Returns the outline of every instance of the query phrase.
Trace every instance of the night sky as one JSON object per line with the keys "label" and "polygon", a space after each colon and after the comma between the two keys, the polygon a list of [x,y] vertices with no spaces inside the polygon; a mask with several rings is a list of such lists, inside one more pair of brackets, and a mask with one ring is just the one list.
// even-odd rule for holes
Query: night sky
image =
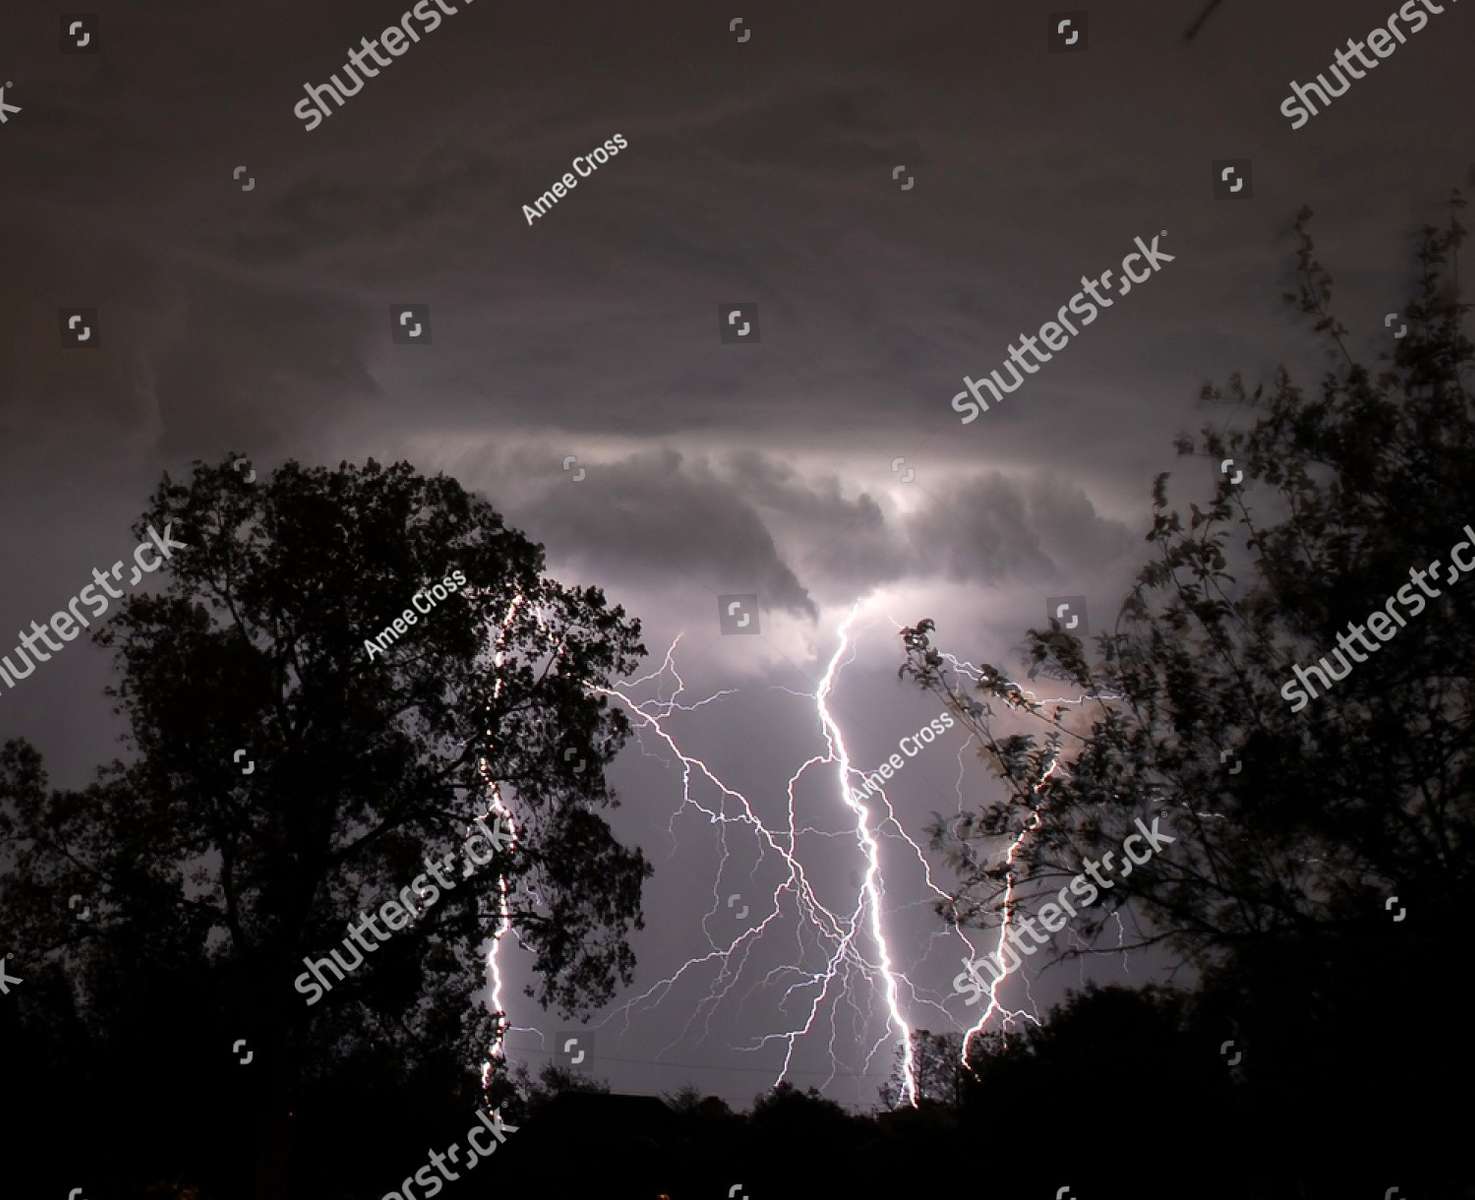
{"label": "night sky", "polygon": [[[1089,9],[1085,51],[1050,53],[1049,8],[1033,4],[461,5],[311,132],[293,113],[307,83],[325,83],[362,39],[400,21],[402,1],[144,5],[94,1],[97,53],[62,53],[59,11],[29,1],[6,10],[0,76],[14,113],[0,130],[5,283],[0,289],[1,631],[44,618],[133,545],[128,531],[160,475],[240,451],[263,473],[287,458],[324,465],[372,457],[452,474],[546,547],[552,575],[601,587],[643,621],[653,672],[675,637],[686,702],[733,692],[669,725],[683,746],[776,821],[789,776],[826,746],[811,698],[853,604],[856,651],[830,701],[856,763],[872,770],[939,707],[898,679],[898,626],[929,615],[956,654],[1011,665],[1049,595],[1085,595],[1093,629],[1106,627],[1142,560],[1152,476],[1169,469],[1180,504],[1208,494],[1217,465],[1173,454],[1173,435],[1237,419],[1198,393],[1240,369],[1253,384],[1286,363],[1310,386],[1326,363],[1306,321],[1288,311],[1294,213],[1304,203],[1353,343],[1375,354],[1411,280],[1410,237],[1472,173],[1469,139],[1451,115],[1471,110],[1472,6],[1453,2],[1327,110],[1294,131],[1279,109],[1291,83],[1326,71],[1337,48],[1389,19],[1389,0],[1299,4],[1226,0],[1186,43],[1199,4],[1118,2]],[[624,1012],[625,1006],[734,931],[727,895],[756,904],[774,866],[733,837],[726,866],[713,825],[681,804],[681,775],[661,741],[646,735],[614,763],[615,829],[653,859],[636,985],[598,1015],[596,1070],[621,1091],[668,1091],[688,1080],[741,1104],[775,1080],[785,1045],[757,1041],[803,1018],[762,975],[786,950],[769,944],[717,1005],[709,967]],[[81,786],[117,749],[106,654],[82,639],[0,701],[0,736],[31,738],[60,786]],[[985,375],[1094,276],[1160,232],[1173,261],[1118,302],[1004,402],[965,427],[949,404],[966,374]],[[919,857],[895,837],[883,841],[891,951],[916,986],[900,1003],[913,1026],[962,1029],[970,1011],[948,992],[960,955],[932,915]],[[872,1104],[892,1056],[881,1004],[864,985],[835,1032],[839,1065],[830,1079],[829,1021],[795,1047],[791,1078],[849,1104]],[[911,760],[889,795],[914,838],[930,813],[986,801],[998,788],[956,729]],[[509,1057],[541,1067],[565,1021],[516,996]],[[522,209],[616,133],[628,144],[530,226]],[[809,854],[836,904],[861,862],[852,842],[815,835]],[[806,775],[799,789],[805,820],[837,834],[847,825],[831,772]],[[757,593],[761,634],[722,636],[717,595]],[[430,345],[395,344],[392,310],[428,305]],[[63,348],[59,312],[96,309],[96,347]],[[1252,196],[1216,195],[1214,161],[1251,159]],[[724,344],[720,311],[756,305],[759,340]],[[1082,977],[1073,964],[1031,985],[1041,1012]],[[1139,983],[1155,964],[1104,957],[1089,975]]]}

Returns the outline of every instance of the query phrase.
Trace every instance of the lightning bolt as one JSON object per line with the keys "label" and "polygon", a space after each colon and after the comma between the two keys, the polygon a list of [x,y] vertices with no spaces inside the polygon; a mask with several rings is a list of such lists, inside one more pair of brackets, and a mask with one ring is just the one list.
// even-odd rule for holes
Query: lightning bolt
{"label": "lightning bolt", "polygon": [[[503,981],[498,952],[503,936],[512,929],[506,875],[499,875],[497,883],[497,922],[487,952],[486,963],[489,982],[489,999],[494,1025],[493,1038],[481,1071],[483,1092],[488,1095],[494,1068],[505,1063],[505,1037],[508,1030],[507,1015],[502,996]],[[511,848],[515,850],[517,829],[512,812],[503,799],[500,787],[487,756],[478,758],[478,771],[482,778],[488,807],[481,819],[490,817],[504,823],[512,836]],[[510,604],[496,637],[492,668],[497,672],[493,692],[494,700],[502,695],[503,683],[500,668],[505,660],[507,632],[525,598],[519,592]],[[490,748],[493,743],[494,731],[488,727],[486,734]]]}
{"label": "lightning bolt", "polygon": [[[988,987],[988,1003],[973,1026],[965,1033],[961,1048],[961,1060],[965,1066],[969,1066],[969,1049],[972,1039],[983,1032],[990,1018],[997,1012],[1005,1013],[1005,1029],[1009,1018],[1028,1014],[1006,1012],[998,998],[998,989],[1015,968],[1004,966],[1003,950],[1009,929],[1013,923],[1015,878],[1013,865],[1028,836],[1042,826],[1044,817],[1042,807],[1036,807],[1028,821],[1011,843],[1005,857],[1005,862],[1009,869],[1005,877],[1006,882],[1003,909],[1003,919],[998,927],[998,936],[994,951],[994,962],[1001,968]],[[1037,796],[1058,766],[1058,757],[1052,759],[1049,765],[1032,789]],[[971,962],[964,960],[965,967],[976,981],[979,977]],[[1023,964],[1023,957],[1017,957],[1015,966]]]}
{"label": "lightning bolt", "polygon": [[[973,1038],[983,1032],[994,1015],[1001,1014],[1001,1031],[1006,1035],[1013,1022],[1023,1019],[1039,1025],[1038,1015],[1027,1010],[1006,1008],[998,997],[999,989],[1015,967],[1004,968],[987,987],[989,1002],[962,1038],[961,1060],[970,1070],[969,1049]],[[1001,968],[1004,961],[1002,952],[1009,928],[1013,925],[1015,876],[1012,867],[1029,836],[1040,828],[1044,820],[1042,807],[1036,806],[1030,820],[1010,844],[1004,858],[1006,868],[1003,918],[999,926],[994,960]],[[1119,699],[1114,694],[1090,694],[1072,698],[1056,697],[1041,699],[1032,691],[1001,677],[1007,689],[1009,706],[1027,709],[1046,705],[1077,706],[1090,699]],[[978,683],[990,683],[993,679],[991,672],[943,651],[942,657],[961,675]],[[972,715],[981,715],[983,708],[951,689],[949,695],[961,710]],[[1060,766],[1058,754],[1051,760],[1032,790],[1037,795]],[[960,816],[964,803],[962,792],[963,766],[962,753],[973,739],[972,735],[958,753],[959,773],[955,788]],[[970,957],[963,957],[963,966],[982,987],[982,981]],[[893,618],[887,617],[899,632],[904,627]],[[1026,995],[1032,1003],[1027,976],[1025,982]]]}
{"label": "lightning bolt", "polygon": [[[1014,895],[1016,879],[1013,866],[1028,839],[1044,823],[1044,804],[1035,804],[1030,818],[1009,845],[1004,860],[1006,869],[1002,917],[994,950],[995,978],[987,985],[988,1003],[963,1038],[960,1057],[963,1064],[971,1070],[969,1052],[972,1039],[985,1031],[991,1016],[1002,1013],[1002,1030],[1006,1034],[1012,1020],[1023,1017],[1039,1024],[1038,1017],[1022,1010],[1007,1010],[1000,1001],[997,993],[1005,980],[1024,962],[1021,955],[1013,966],[1005,967],[1003,950],[1015,911]],[[984,685],[1002,684],[1010,707],[1032,712],[1047,705],[1078,706],[1091,699],[1109,700],[1121,698],[1114,694],[1095,693],[1073,697],[1051,697],[1042,699],[1034,692],[1004,677],[946,652],[940,654],[962,677]],[[1032,787],[1032,793],[1037,797],[1049,780],[1061,767],[1058,753],[1053,756]],[[954,691],[950,694],[964,711],[975,717],[983,715],[983,707]],[[982,981],[973,963],[964,958],[963,964],[970,976],[982,986]],[[962,798],[959,790],[960,812]]]}
{"label": "lightning bolt", "polygon": [[[1003,1012],[1002,1028],[1006,1033],[1011,1019],[1022,1015],[1037,1022],[1039,1018],[1003,1009],[997,993],[1007,977],[1023,964],[1023,956],[1018,956],[1014,965],[1005,968],[1003,950],[1014,915],[1015,861],[1031,835],[1039,830],[1044,822],[1046,804],[1036,803],[1029,820],[1010,844],[1003,861],[1006,868],[1003,915],[994,952],[995,977],[987,987],[989,1002],[963,1040],[960,1060],[971,1070],[969,1050],[972,1039],[984,1031],[992,1015]],[[1061,708],[1083,705],[1087,700],[1120,700],[1121,695],[1097,691],[1074,697],[1041,697],[990,668],[981,667],[946,652],[938,653],[961,676],[987,688],[1000,687],[1009,706],[1063,730],[1059,717]],[[945,683],[950,699],[973,719],[981,718],[988,709]],[[1061,768],[1059,752],[1053,754],[1031,790],[1038,797],[1050,778]],[[1125,935],[1120,912],[1112,912],[1118,931],[1117,944],[1124,972],[1130,974]],[[982,990],[984,984],[975,965],[965,958],[962,965]],[[1068,935],[1082,953],[1089,949],[1072,929]],[[1054,717],[1045,716],[1040,710],[1053,704],[1057,710]],[[1226,819],[1221,813],[1197,812],[1200,817]],[[961,816],[962,807],[960,751],[960,771],[957,791]],[[1180,805],[1194,812],[1191,803]]]}
{"label": "lightning bolt", "polygon": [[[835,761],[838,790],[843,801],[854,814],[858,844],[862,847],[867,865],[864,884],[865,906],[869,913],[871,937],[877,950],[890,1022],[901,1032],[903,1057],[902,1072],[907,1100],[915,1108],[917,1104],[915,1069],[911,1030],[900,1010],[896,978],[882,925],[880,848],[869,826],[869,815],[864,805],[850,790],[849,779],[852,770],[849,753],[838,725],[828,708],[827,701],[834,687],[840,661],[849,646],[850,629],[859,607],[858,601],[837,631],[838,644],[815,693],[817,712],[827,740],[827,761]],[[903,835],[921,859],[921,851],[903,831]],[[900,828],[887,802],[888,818]]]}
{"label": "lightning bolt", "polygon": [[[637,1006],[658,1006],[685,977],[706,968],[716,968],[706,993],[662,1053],[679,1043],[700,1019],[707,1037],[713,1012],[737,989],[756,944],[793,914],[802,961],[786,962],[757,977],[748,991],[782,983],[781,1012],[797,1000],[802,1012],[783,1029],[760,1036],[739,1051],[753,1053],[773,1043],[785,1047],[773,1086],[789,1076],[797,1044],[827,1023],[831,1070],[824,1087],[841,1071],[837,1047],[841,1006],[862,1022],[862,990],[868,989],[873,1009],[880,1007],[882,1029],[863,1058],[867,1067],[886,1041],[900,1039],[902,1096],[913,1107],[919,1102],[909,1008],[934,1010],[949,1028],[962,1028],[937,997],[922,992],[900,968],[886,930],[883,839],[899,841],[920,866],[927,890],[940,902],[950,898],[936,883],[922,849],[903,828],[884,790],[876,794],[874,813],[850,785],[867,774],[857,767],[831,706],[844,667],[855,659],[853,628],[863,603],[857,600],[835,629],[836,645],[813,692],[779,689],[812,701],[824,752],[811,755],[786,781],[784,824],[769,825],[746,795],[722,780],[706,762],[680,747],[670,727],[676,714],[691,714],[734,693],[729,688],[693,702],[684,702],[686,687],[674,660],[681,636],[672,641],[658,670],[614,687],[590,689],[617,699],[627,707],[643,749],[650,738],[681,765],[682,797],[667,826],[674,842],[676,820],[690,808],[716,827],[721,854],[712,891],[712,906],[701,919],[708,947],[614,1011],[601,1025],[623,1015],[625,1032]],[[757,922],[733,937],[714,938],[708,924],[722,908],[720,881],[730,856],[729,826],[753,836],[761,859],[776,855],[784,872]],[[802,835],[852,841],[865,871],[852,898],[832,908],[821,901],[799,848]],[[822,792],[840,801],[837,811],[847,827],[837,831],[800,823],[797,789],[806,774],[817,771],[830,777]],[[972,953],[975,947],[955,925],[938,936],[952,936]],[[656,685],[656,698],[638,701],[632,693],[646,683]],[[817,952],[819,966],[802,965]]]}

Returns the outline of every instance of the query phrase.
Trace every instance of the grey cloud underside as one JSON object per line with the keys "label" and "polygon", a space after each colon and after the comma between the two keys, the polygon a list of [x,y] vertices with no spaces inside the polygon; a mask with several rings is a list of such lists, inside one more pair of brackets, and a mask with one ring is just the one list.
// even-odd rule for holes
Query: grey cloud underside
{"label": "grey cloud underside", "polygon": [[908,521],[908,533],[921,568],[957,581],[1055,583],[1070,573],[1090,576],[1119,561],[1136,546],[1136,539],[1123,522],[1101,515],[1083,490],[1052,475],[1038,474],[1024,481],[993,473],[958,482],[936,493],[935,503]]}
{"label": "grey cloud underside", "polygon": [[637,454],[625,460],[599,466],[593,479],[553,486],[532,509],[516,514],[534,536],[557,548],[557,554],[615,579],[637,577],[658,587],[664,576],[672,587],[696,583],[723,592],[757,592],[766,607],[780,608],[814,617],[818,612],[808,593],[781,556],[762,520],[732,485],[699,464],[687,465],[676,451]]}
{"label": "grey cloud underside", "polygon": [[851,596],[897,580],[936,577],[963,583],[1052,584],[1117,565],[1136,543],[1124,523],[1099,514],[1081,489],[1040,474],[1018,479],[995,473],[930,489],[923,507],[908,515],[888,511],[865,491],[849,498],[835,475],[807,478],[786,462],[749,450],[710,461],[668,451],[639,454],[591,468],[587,479],[575,484],[565,478],[529,501],[512,505],[511,516],[562,557],[614,578],[650,580],[667,571],[672,584],[696,583],[720,591],[757,591],[765,605],[815,617],[815,602]]}

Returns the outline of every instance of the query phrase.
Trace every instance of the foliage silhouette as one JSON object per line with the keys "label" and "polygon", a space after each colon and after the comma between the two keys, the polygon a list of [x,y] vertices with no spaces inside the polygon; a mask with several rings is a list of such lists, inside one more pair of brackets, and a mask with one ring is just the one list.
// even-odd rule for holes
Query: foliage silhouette
{"label": "foliage silhouette", "polygon": [[[640,658],[639,626],[593,588],[566,588],[544,574],[543,552],[452,479],[370,462],[331,470],[288,464],[254,485],[228,466],[197,464],[188,482],[164,479],[135,529],[172,527],[177,550],[161,593],[132,595],[95,639],[114,650],[121,673],[113,695],[132,751],[80,792],[51,791],[35,751],[12,742],[0,760],[0,836],[15,865],[0,884],[6,943],[28,946],[49,1000],[26,1010],[28,1034],[69,1041],[59,1060],[83,1095],[121,1079],[140,1082],[139,1105],[124,1106],[90,1154],[139,1187],[174,1170],[221,1196],[247,1194],[236,1145],[240,1125],[256,1129],[256,1196],[286,1196],[293,1173],[292,1129],[336,1120],[319,1100],[342,1101],[348,1079],[368,1098],[416,1094],[476,1104],[475,1070],[496,1032],[479,999],[486,977],[479,947],[499,925],[504,893],[522,944],[533,953],[536,998],[568,1014],[602,1002],[632,974],[628,932],[641,926],[640,889],[651,870],[641,853],[617,844],[598,809],[614,803],[602,770],[629,733],[625,718],[589,689],[631,671]],[[455,855],[442,895],[386,941],[313,1006],[300,983],[304,957],[324,959],[359,915],[397,897],[444,854]],[[515,798],[516,844],[465,877],[462,848],[473,818],[486,812],[491,778]],[[424,608],[414,626],[384,653],[367,654],[364,644],[406,610]],[[308,1138],[297,1159],[333,1158],[332,1139]],[[80,924],[65,907],[70,893],[86,895],[94,916]],[[246,1038],[255,1065],[239,1065],[230,1047]],[[456,570],[467,582],[438,599]]]}
{"label": "foliage silhouette", "polygon": [[[941,649],[931,620],[904,630],[904,675],[947,700],[1006,787],[1004,805],[933,823],[933,838],[960,875],[957,891],[938,908],[945,920],[984,927],[1001,921],[1009,876],[996,850],[1032,825],[1014,867],[1014,911],[1030,910],[1106,850],[1117,851],[1137,820],[1157,818],[1177,841],[1070,921],[1091,952],[1119,952],[1116,917],[1125,922],[1127,949],[1153,948],[1198,976],[1203,1006],[1256,1050],[1244,1065],[1267,1128],[1261,1147],[1286,1133],[1343,1151],[1427,1139],[1450,1127],[1448,1109],[1427,1089],[1426,1065],[1383,1031],[1406,1002],[1442,1040],[1442,1053],[1469,1070],[1475,1044],[1458,990],[1439,986],[1437,964],[1459,939],[1474,891],[1475,793],[1471,756],[1475,692],[1475,586],[1453,584],[1326,693],[1293,710],[1292,670],[1338,647],[1337,634],[1383,607],[1417,567],[1443,560],[1475,519],[1475,419],[1467,383],[1473,353],[1458,284],[1461,197],[1455,193],[1447,226],[1421,230],[1407,332],[1378,370],[1358,362],[1331,307],[1331,277],[1315,256],[1306,209],[1297,218],[1296,288],[1286,298],[1312,322],[1332,361],[1312,396],[1282,367],[1270,387],[1204,388],[1206,402],[1231,401],[1250,417],[1247,429],[1180,439],[1179,451],[1244,470],[1241,485],[1221,470],[1211,499],[1184,517],[1168,505],[1166,474],[1153,484],[1152,558],[1093,654],[1057,623],[1028,633],[1029,676],[1062,680],[1088,698],[1084,705],[1045,704],[990,664],[973,676]],[[1413,917],[1395,925],[1389,910],[1394,895]],[[1431,986],[1407,997],[1403,990],[1434,972]]]}

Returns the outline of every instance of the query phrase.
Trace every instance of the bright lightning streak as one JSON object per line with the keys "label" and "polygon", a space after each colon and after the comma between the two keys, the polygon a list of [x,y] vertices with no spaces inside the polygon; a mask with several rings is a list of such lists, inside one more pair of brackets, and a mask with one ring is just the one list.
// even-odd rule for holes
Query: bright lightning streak
{"label": "bright lightning streak", "polygon": [[[1003,1013],[1003,1025],[1006,1030],[1012,1019],[1021,1016],[1039,1022],[1027,1012],[1005,1010],[998,997],[998,990],[1016,968],[1003,966],[1005,959],[1003,951],[1008,931],[1013,923],[1015,882],[1014,864],[1028,837],[1040,828],[1044,821],[1043,806],[1035,806],[1030,819],[1010,844],[1004,859],[1006,868],[1003,914],[994,951],[994,960],[1000,971],[987,986],[988,1004],[962,1040],[961,1062],[970,1069],[969,1050],[972,1039],[983,1032],[994,1013]],[[1089,699],[1118,699],[1113,695],[1084,695],[1073,698],[1056,697],[1042,700],[1034,692],[974,664],[943,651],[942,657],[961,675],[978,683],[993,683],[996,679],[1008,686],[1010,707],[1056,705],[1065,706],[1082,705]],[[1031,790],[1037,797],[1060,764],[1056,754]],[[976,981],[982,983],[973,964],[965,958],[964,967]],[[976,712],[967,702],[959,698],[967,711]]]}
{"label": "bright lightning streak", "polygon": [[[505,1062],[505,1039],[508,1023],[502,997],[503,982],[498,955],[501,939],[512,927],[508,897],[508,881],[504,874],[498,877],[498,922],[487,952],[487,969],[490,981],[490,999],[494,1024],[493,1040],[482,1068],[481,1079],[484,1092],[489,1088],[494,1065]],[[486,757],[481,756],[477,765],[487,791],[488,809],[482,818],[491,817],[504,823],[513,837],[511,845],[515,849],[517,828],[511,812],[503,800],[498,782]],[[507,631],[523,601],[523,596],[519,593],[509,606],[498,633],[492,665],[498,672],[494,685],[493,699],[501,696],[503,685],[500,668],[505,659]],[[486,732],[490,744],[495,732],[489,728]]]}
{"label": "bright lightning streak", "polygon": [[[824,964],[817,969],[790,962],[767,971],[752,987],[786,980],[783,1002],[803,996],[805,1012],[788,1028],[759,1036],[745,1051],[754,1052],[771,1042],[784,1042],[785,1051],[774,1085],[787,1078],[798,1042],[828,1018],[831,1082],[840,1069],[836,1048],[838,1014],[842,1003],[859,1019],[863,1016],[854,991],[858,983],[868,984],[885,1012],[884,1030],[864,1058],[868,1064],[889,1037],[901,1037],[903,1094],[911,1106],[918,1102],[911,1023],[903,1011],[903,991],[912,1003],[935,1010],[950,1027],[959,1025],[938,1000],[925,996],[898,967],[885,929],[882,837],[903,842],[920,865],[930,894],[945,902],[949,895],[936,886],[921,847],[906,833],[884,791],[879,793],[874,814],[851,790],[852,779],[866,775],[855,764],[831,705],[843,667],[854,659],[852,628],[862,604],[855,603],[836,629],[837,644],[813,693],[778,689],[812,700],[826,752],[809,757],[787,780],[785,826],[769,827],[746,796],[720,779],[706,762],[682,749],[669,727],[674,715],[692,713],[733,693],[724,690],[692,703],[682,702],[686,686],[673,660],[680,637],[671,644],[658,670],[615,687],[593,689],[626,704],[643,744],[648,735],[659,741],[681,766],[682,799],[668,826],[674,837],[676,819],[690,807],[718,827],[721,856],[712,892],[713,904],[701,922],[710,950],[689,960],[619,1008],[628,1030],[631,1011],[638,1005],[659,1004],[686,975],[710,964],[718,969],[705,995],[670,1044],[676,1045],[700,1018],[709,1033],[712,1011],[735,990],[757,942],[791,910],[799,918],[798,945],[804,955],[806,939],[821,950]],[[708,923],[721,909],[720,879],[729,858],[728,826],[752,833],[761,857],[777,854],[785,872],[756,923],[722,944],[708,931]],[[799,851],[800,836],[853,837],[866,869],[852,902],[833,909],[822,903]],[[848,814],[853,834],[801,826],[796,790],[806,771],[833,766],[833,783]],[[669,676],[676,684],[667,697],[638,701],[630,694],[637,685],[662,682]],[[972,954],[975,949],[960,929],[950,930]],[[713,802],[696,794],[710,786],[719,794]]]}
{"label": "bright lightning streak", "polygon": [[815,694],[816,706],[829,746],[829,756],[836,761],[838,786],[842,801],[855,813],[857,838],[866,855],[865,895],[869,911],[872,938],[877,948],[891,1021],[901,1033],[903,1050],[902,1072],[908,1101],[914,1108],[917,1104],[914,1058],[911,1031],[898,1006],[896,980],[892,970],[890,953],[881,924],[881,907],[879,847],[869,828],[869,815],[864,805],[854,798],[849,787],[850,757],[841,732],[827,705],[841,659],[849,645],[850,628],[859,607],[858,602],[838,629],[838,645]]}
{"label": "bright lightning streak", "polygon": [[[993,957],[999,971],[987,987],[989,1002],[962,1041],[961,1061],[969,1067],[969,1047],[973,1037],[982,1032],[995,1012],[1003,1012],[1005,1030],[1010,1019],[1021,1014],[1005,1011],[998,999],[998,990],[1023,960],[1017,959],[1014,967],[1004,967],[1004,947],[1008,931],[1013,922],[1015,879],[1013,866],[1027,839],[1040,828],[1044,820],[1044,805],[1035,805],[1030,819],[1009,846],[1004,862],[1006,867],[1003,915]],[[1047,706],[1079,706],[1090,700],[1115,700],[1123,698],[1117,694],[1096,692],[1071,698],[1063,697],[1040,698],[1036,693],[999,674],[992,668],[983,668],[945,652],[940,655],[963,677],[987,686],[1003,684],[1009,707],[1030,710]],[[1058,752],[1031,790],[1037,797],[1060,765]],[[1115,913],[1124,970],[1128,970],[1120,915]],[[954,692],[956,700],[972,715],[979,715],[982,710]],[[964,958],[964,968],[981,986],[982,982],[973,963]],[[959,787],[960,812],[963,798]]]}
{"label": "bright lightning streak", "polygon": [[1088,693],[1073,698],[1059,697],[1039,698],[1036,693],[1001,675],[996,675],[965,660],[960,660],[950,653],[942,652],[942,657],[960,674],[976,682],[990,683],[997,679],[1021,699],[1011,701],[1017,706],[1024,697],[1032,704],[1042,707],[1049,705],[1066,706],[1079,706],[1090,700],[1118,700],[1124,697],[1111,693]]}
{"label": "bright lightning streak", "polygon": [[[998,937],[994,951],[994,961],[1002,969],[988,987],[989,1002],[974,1025],[963,1038],[960,1058],[965,1066],[969,1065],[968,1052],[972,1038],[983,1031],[989,1019],[996,1012],[1004,1011],[998,999],[997,990],[1012,972],[1012,968],[1004,968],[1003,950],[1008,930],[1011,926],[1014,912],[1014,893],[1015,879],[1013,865],[1028,836],[1043,824],[1043,812],[1036,807],[1030,820],[1014,839],[1007,852],[1005,862],[1008,867],[1003,908],[1004,917],[999,927]],[[1055,758],[1032,790],[1037,795],[1054,772],[1059,762]],[[976,979],[975,968],[965,959],[965,966]]]}

